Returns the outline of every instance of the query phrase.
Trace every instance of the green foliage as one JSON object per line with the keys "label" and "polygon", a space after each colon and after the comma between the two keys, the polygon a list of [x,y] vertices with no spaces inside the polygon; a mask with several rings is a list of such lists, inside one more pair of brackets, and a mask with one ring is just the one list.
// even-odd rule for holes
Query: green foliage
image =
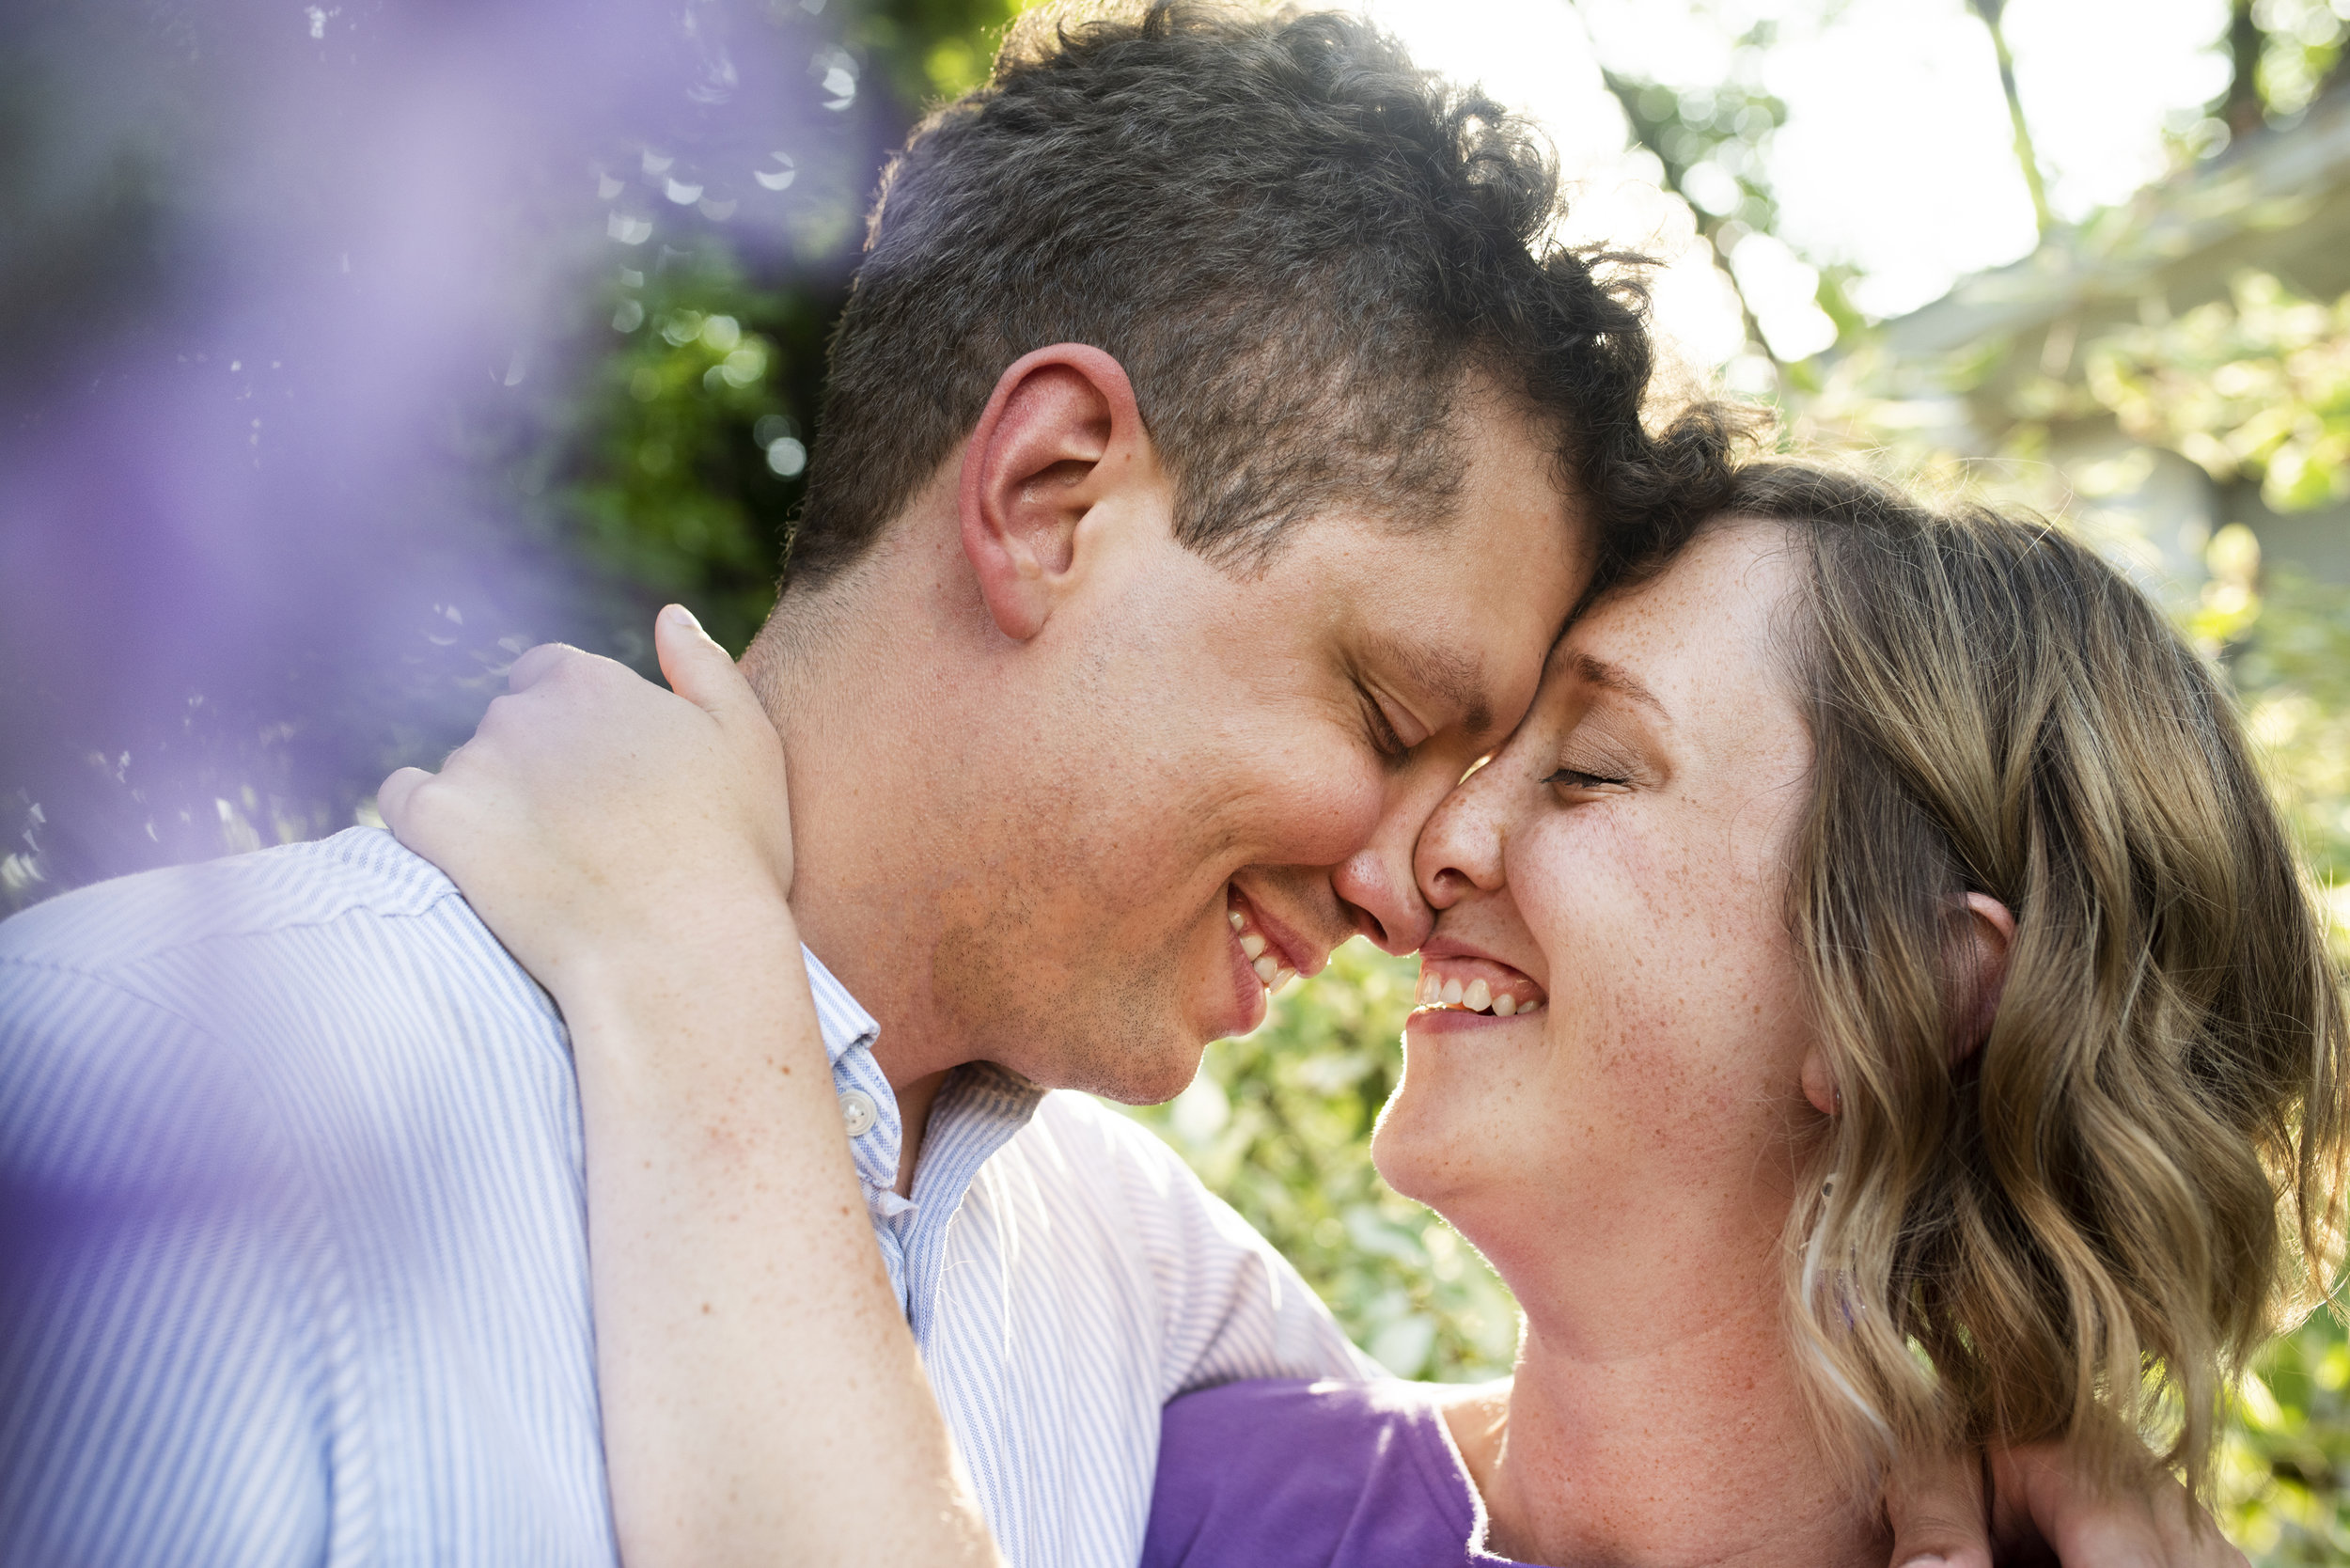
{"label": "green foliage", "polygon": [[2278,119],[2300,114],[2329,85],[2342,62],[2346,27],[2343,9],[2326,0],[2258,0],[2251,9],[2261,36],[2255,77],[2259,99],[2269,116]]}
{"label": "green foliage", "polygon": [[[844,297],[870,168],[844,175],[834,156],[803,159],[790,250],[747,260],[732,234],[716,223],[691,226],[631,257],[584,306],[568,354],[584,364],[560,406],[539,410],[539,427],[515,442],[514,477],[543,533],[611,588],[611,651],[650,669],[650,644],[641,632],[654,605],[672,599],[687,602],[720,643],[739,651],[772,604],[821,401],[824,341]],[[870,0],[840,16],[840,39],[881,89],[876,118],[893,145],[927,106],[983,81],[995,41],[1024,0]]]}
{"label": "green foliage", "polygon": [[603,334],[598,361],[582,380],[577,403],[558,416],[559,433],[542,448],[555,479],[525,472],[523,486],[545,485],[547,525],[564,543],[601,571],[650,598],[688,602],[719,642],[739,651],[771,604],[786,518],[799,493],[830,298],[807,288],[756,286],[719,238],[706,235],[689,252],[668,251],[641,270],[623,270],[610,297],[596,304],[590,333]]}
{"label": "green foliage", "polygon": [[1183,1152],[1197,1171],[1296,1265],[1356,1341],[1398,1375],[1473,1382],[1504,1374],[1515,1351],[1515,1303],[1480,1257],[1432,1213],[1388,1189],[1371,1166],[1369,1136],[1400,1072],[1400,1040],[1418,969],[1358,940],[1338,950],[1325,972],[1275,998],[1266,1024],[1250,1036],[1212,1045],[1193,1088],[1169,1105],[1133,1111]]}
{"label": "green foliage", "polygon": [[2094,345],[2086,357],[2088,392],[2136,437],[2178,450],[2221,479],[2257,478],[2267,505],[2280,511],[2307,510],[2350,494],[2350,295],[2326,306],[2301,296],[2264,273],[2248,273],[2236,279],[2231,299],[2205,304],[2170,321],[2131,329]]}
{"label": "green foliage", "polygon": [[[1700,214],[1700,230],[1712,238],[1722,224],[1735,221],[1750,230],[1770,232],[1778,223],[1778,206],[1764,172],[1764,156],[1770,135],[1786,121],[1786,103],[1757,86],[1734,81],[1712,90],[1682,90],[1605,71],[1605,83],[1622,107],[1636,141],[1658,158],[1664,186],[1687,199]],[[1770,27],[1766,23],[1740,44],[1743,52],[1760,51]]]}
{"label": "green foliage", "polygon": [[2257,544],[2239,527],[2225,529],[2214,540],[2215,575],[2189,626],[2208,640],[2225,639],[2232,649],[2231,672],[2276,790],[2296,825],[2314,872],[2333,905],[2338,938],[2350,938],[2350,587],[2318,581],[2294,570],[2280,570],[2260,578]]}
{"label": "green foliage", "polygon": [[2322,1313],[2273,1346],[2245,1383],[2221,1452],[2217,1485],[2219,1520],[2229,1538],[2264,1568],[2342,1563],[2350,1557],[2350,1347],[2339,1320]]}
{"label": "green foliage", "polygon": [[899,102],[916,110],[959,96],[985,80],[995,46],[1009,20],[1036,0],[888,0],[862,10],[850,29],[851,44],[881,64]]}

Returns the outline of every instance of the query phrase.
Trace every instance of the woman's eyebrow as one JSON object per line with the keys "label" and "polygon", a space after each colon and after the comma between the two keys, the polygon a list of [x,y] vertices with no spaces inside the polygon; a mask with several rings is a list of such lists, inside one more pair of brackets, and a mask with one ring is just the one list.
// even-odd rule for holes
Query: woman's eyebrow
{"label": "woman's eyebrow", "polygon": [[1648,708],[1668,724],[1671,723],[1671,716],[1660,699],[1643,683],[1621,666],[1583,652],[1573,655],[1572,667],[1576,676],[1587,684],[1616,694]]}

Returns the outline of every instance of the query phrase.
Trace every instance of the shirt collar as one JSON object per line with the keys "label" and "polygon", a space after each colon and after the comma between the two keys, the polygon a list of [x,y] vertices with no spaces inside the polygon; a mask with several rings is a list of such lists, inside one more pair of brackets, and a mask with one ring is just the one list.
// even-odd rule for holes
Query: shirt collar
{"label": "shirt collar", "polygon": [[1046,1092],[1020,1074],[993,1062],[968,1062],[950,1073],[932,1106],[913,1202],[894,1192],[903,1131],[895,1096],[872,1054],[879,1025],[805,944],[802,950],[837,1092],[860,1095],[872,1115],[865,1131],[850,1138],[853,1162],[877,1220],[889,1220],[920,1205],[942,1221],[953,1214],[979,1166],[1026,1124]]}
{"label": "shirt collar", "polygon": [[815,1002],[821,1033],[829,1064],[837,1067],[849,1052],[861,1046],[869,1051],[878,1038],[878,1024],[820,959],[803,944],[802,951]]}

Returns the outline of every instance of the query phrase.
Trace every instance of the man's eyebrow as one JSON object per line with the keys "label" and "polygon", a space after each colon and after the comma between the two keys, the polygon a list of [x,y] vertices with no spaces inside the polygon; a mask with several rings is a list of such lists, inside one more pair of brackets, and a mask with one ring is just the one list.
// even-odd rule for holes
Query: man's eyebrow
{"label": "man's eyebrow", "polygon": [[1408,681],[1461,715],[1465,732],[1475,738],[1490,733],[1495,727],[1491,700],[1487,694],[1480,661],[1455,649],[1381,640],[1377,650]]}
{"label": "man's eyebrow", "polygon": [[1586,653],[1573,655],[1570,666],[1578,679],[1588,684],[1618,695],[1646,707],[1669,723],[1671,716],[1659,698],[1643,683],[1622,667]]}

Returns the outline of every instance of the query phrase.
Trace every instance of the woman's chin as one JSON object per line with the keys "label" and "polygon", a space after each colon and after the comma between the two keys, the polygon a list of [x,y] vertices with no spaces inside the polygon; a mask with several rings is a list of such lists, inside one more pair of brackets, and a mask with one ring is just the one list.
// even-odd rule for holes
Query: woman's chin
{"label": "woman's chin", "polygon": [[1469,1129],[1445,1114],[1446,1106],[1428,1104],[1429,1096],[1415,1093],[1408,1074],[1381,1112],[1370,1147],[1373,1167],[1394,1191],[1441,1213],[1445,1202],[1472,1187],[1483,1160]]}

